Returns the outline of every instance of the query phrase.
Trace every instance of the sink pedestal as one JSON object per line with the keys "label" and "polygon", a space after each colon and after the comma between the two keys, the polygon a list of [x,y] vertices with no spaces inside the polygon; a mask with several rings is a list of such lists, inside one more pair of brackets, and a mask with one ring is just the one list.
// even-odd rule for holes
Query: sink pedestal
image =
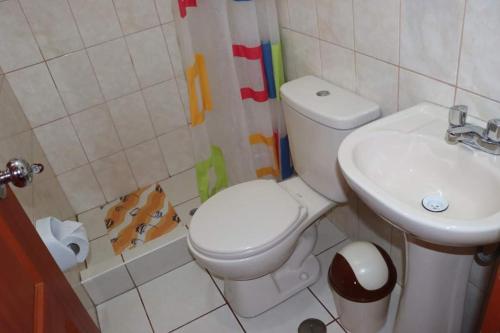
{"label": "sink pedestal", "polygon": [[466,288],[473,257],[473,249],[467,248],[455,248],[436,245],[419,240],[405,233],[406,243],[406,277],[394,332],[399,333],[452,333],[461,331],[462,318],[465,298]]}

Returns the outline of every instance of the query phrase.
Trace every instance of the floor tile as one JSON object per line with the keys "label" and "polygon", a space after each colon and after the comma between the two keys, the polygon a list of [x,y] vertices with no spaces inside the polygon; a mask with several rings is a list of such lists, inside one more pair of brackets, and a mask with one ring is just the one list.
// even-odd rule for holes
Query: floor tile
{"label": "floor tile", "polygon": [[283,333],[296,332],[299,325],[303,320],[310,318],[316,318],[328,324],[333,319],[311,293],[307,289],[302,291],[286,301],[266,312],[254,318],[245,318],[239,317],[240,321],[245,329],[249,333]]}
{"label": "floor tile", "polygon": [[226,305],[178,329],[173,332],[176,333],[197,333],[204,332],[211,333],[209,332],[218,333],[234,333],[243,332],[236,319],[231,311],[227,305]]}
{"label": "floor tile", "polygon": [[220,294],[207,273],[194,262],[192,262],[141,286],[139,289],[154,330],[157,332],[168,332],[185,324],[197,317],[201,316],[218,307],[224,304],[224,300]]}
{"label": "floor tile", "polygon": [[115,205],[119,201],[117,200],[104,206],[95,208],[85,212],[78,215],[79,222],[83,223],[86,229],[88,238],[92,240],[107,234],[105,223],[105,218],[109,208]]}
{"label": "floor tile", "polygon": [[325,217],[316,222],[318,230],[318,237],[313,253],[316,255],[329,248],[346,239],[348,237],[344,233],[337,228],[330,220]]}
{"label": "floor tile", "polygon": [[321,274],[319,280],[314,284],[310,288],[311,290],[322,303],[328,310],[332,314],[337,318],[337,313],[333,298],[332,292],[328,282],[328,270],[332,260],[337,251],[341,249],[341,248],[349,243],[345,241],[323,253],[317,257],[320,262],[321,266]]}
{"label": "floor tile", "polygon": [[98,306],[97,309],[101,329],[103,333],[137,333],[139,332],[144,333],[153,332],[147,318],[146,313],[142,304],[136,288],[128,292],[110,300]]}
{"label": "floor tile", "polygon": [[336,322],[334,322],[327,326],[327,333],[345,333],[344,329]]}
{"label": "floor tile", "polygon": [[114,252],[110,238],[106,235],[102,236],[102,237],[95,239],[90,242],[90,249],[89,254],[87,258],[87,266],[94,266],[114,258],[116,256]]}

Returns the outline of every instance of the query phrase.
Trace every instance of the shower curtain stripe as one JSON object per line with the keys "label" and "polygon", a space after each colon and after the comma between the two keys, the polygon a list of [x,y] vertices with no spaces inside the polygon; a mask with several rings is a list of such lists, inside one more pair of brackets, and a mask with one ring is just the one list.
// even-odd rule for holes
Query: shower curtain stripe
{"label": "shower curtain stripe", "polygon": [[181,52],[185,71],[189,110],[188,114],[196,161],[195,165],[200,197],[203,202],[227,186],[258,178],[284,179],[292,175],[292,171],[287,136],[281,108],[279,90],[284,81],[282,56],[275,0],[178,0],[173,7]]}

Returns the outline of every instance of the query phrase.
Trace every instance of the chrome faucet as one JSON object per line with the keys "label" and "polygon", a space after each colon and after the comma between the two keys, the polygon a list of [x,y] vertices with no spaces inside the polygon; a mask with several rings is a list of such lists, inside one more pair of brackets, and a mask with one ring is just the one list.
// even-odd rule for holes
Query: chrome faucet
{"label": "chrome faucet", "polygon": [[500,155],[500,119],[492,119],[487,122],[486,128],[466,122],[467,118],[468,107],[464,105],[457,105],[449,108],[449,126],[446,139],[448,143],[455,144],[459,142],[488,153],[496,155]]}

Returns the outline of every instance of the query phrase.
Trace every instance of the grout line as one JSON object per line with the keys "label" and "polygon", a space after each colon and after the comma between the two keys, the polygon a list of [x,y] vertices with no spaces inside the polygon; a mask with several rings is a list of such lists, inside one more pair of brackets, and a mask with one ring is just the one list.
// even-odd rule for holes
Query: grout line
{"label": "grout line", "polygon": [[[138,288],[136,286],[135,290],[136,289],[143,308],[147,318],[149,324],[151,328],[152,332],[154,332],[154,328],[152,322],[150,318],[150,316],[147,310],[142,296]],[[127,270],[128,272],[128,269]],[[134,283],[135,285],[135,282]]]}
{"label": "grout line", "polygon": [[309,292],[320,304],[329,315],[333,318],[332,322],[333,322],[337,319],[323,303],[310,288],[310,286],[306,288]]}
{"label": "grout line", "polygon": [[400,97],[401,75],[401,47],[402,25],[402,7],[403,9],[402,1],[404,0],[399,0],[399,12],[398,33],[398,44],[397,77],[397,83],[396,110],[397,113],[400,109]]}
{"label": "grout line", "polygon": [[224,291],[221,291],[214,278],[211,273],[207,271],[209,270],[206,270],[212,281],[219,292],[223,298],[228,307],[236,320],[243,331],[243,332],[247,332],[237,316],[232,307],[229,303],[223,292]]}
{"label": "grout line", "polygon": [[349,240],[349,237],[345,236],[347,237],[340,241],[332,245],[327,248],[316,254],[315,255],[316,257],[321,255],[326,252],[339,245],[344,242]]}
{"label": "grout line", "polygon": [[453,104],[456,104],[456,101],[458,86],[459,77],[461,64],[461,60],[463,48],[463,42],[465,26],[465,23],[467,11],[468,0],[464,0],[463,14],[461,30],[459,46],[458,51],[458,59],[456,75],[455,86],[454,93]]}
{"label": "grout line", "polygon": [[213,309],[208,312],[201,315],[189,321],[182,325],[177,327],[172,330],[168,331],[170,333],[174,332],[179,329],[190,324],[199,319],[213,312],[214,312],[223,307],[227,305],[225,304],[223,304]]}

